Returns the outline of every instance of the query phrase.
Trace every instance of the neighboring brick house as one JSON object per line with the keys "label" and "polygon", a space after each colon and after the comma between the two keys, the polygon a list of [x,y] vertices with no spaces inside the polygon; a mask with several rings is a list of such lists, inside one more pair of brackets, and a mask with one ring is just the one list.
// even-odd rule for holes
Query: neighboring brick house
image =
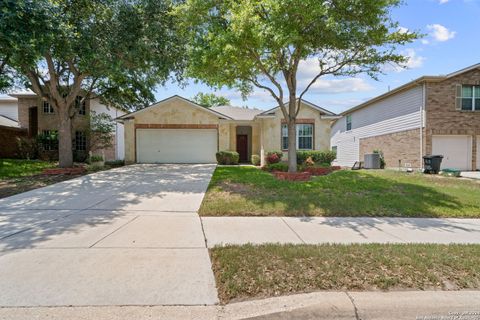
{"label": "neighboring brick house", "polygon": [[396,168],[401,167],[423,168],[423,155],[439,154],[444,156],[441,168],[454,168],[462,170],[480,170],[480,63],[444,76],[424,76],[342,113],[342,117],[333,124],[331,132],[331,145],[337,152],[337,164],[344,166],[351,166],[357,161],[363,160],[364,154],[380,149],[384,154],[387,166]]}
{"label": "neighboring brick house", "polygon": [[[31,92],[26,92],[22,93],[14,93],[10,95],[18,99],[18,120],[20,127],[28,129],[28,136],[33,137],[50,135],[58,131],[58,117],[51,105]],[[90,125],[89,116],[93,110],[95,113],[107,113],[114,119],[126,113],[114,107],[107,107],[99,102],[98,99],[89,99],[81,103],[81,97],[78,97],[76,102],[77,111],[72,123],[72,140],[74,152],[74,158],[81,160],[87,156],[89,151],[88,130]],[[105,160],[123,159],[124,150],[123,141],[124,137],[122,124],[115,122],[115,131],[112,137],[112,147],[102,150],[92,150],[92,152],[105,155]],[[40,154],[41,158],[48,158],[53,159],[58,158],[58,142],[42,140]]]}

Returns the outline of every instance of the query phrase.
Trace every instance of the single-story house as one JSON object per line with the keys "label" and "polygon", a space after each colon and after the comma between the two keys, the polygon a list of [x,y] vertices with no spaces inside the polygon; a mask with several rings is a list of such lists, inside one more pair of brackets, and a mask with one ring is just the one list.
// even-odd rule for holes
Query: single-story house
{"label": "single-story house", "polygon": [[462,170],[480,170],[480,63],[447,75],[435,76],[424,76],[417,79],[359,105],[342,113],[340,118],[332,125],[330,146],[337,151],[337,165],[352,167],[356,161],[362,161],[365,154],[379,149],[383,152],[387,167],[398,168],[423,168],[423,155],[443,155],[442,168],[452,168]]}
{"label": "single-story house", "polygon": [[[266,111],[239,107],[225,106],[206,108],[182,97],[176,95],[145,108],[122,116],[117,119],[124,124],[125,134],[125,162],[130,163],[215,163],[215,152],[225,150],[230,150],[239,152],[241,162],[249,162],[252,154],[260,155],[263,162],[265,152],[274,150],[286,152],[288,147],[286,141],[288,135],[281,110],[277,107]],[[335,114],[307,101],[303,101],[298,117],[297,132],[297,148],[303,150],[328,150],[330,146],[330,126]]]}

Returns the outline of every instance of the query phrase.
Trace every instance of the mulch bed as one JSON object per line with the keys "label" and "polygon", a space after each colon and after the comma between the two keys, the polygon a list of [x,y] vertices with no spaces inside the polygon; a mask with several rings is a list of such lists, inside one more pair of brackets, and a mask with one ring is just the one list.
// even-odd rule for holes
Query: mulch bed
{"label": "mulch bed", "polygon": [[276,178],[280,180],[293,181],[306,181],[310,180],[311,176],[319,176],[326,175],[338,170],[342,170],[340,166],[332,166],[330,167],[307,167],[301,172],[294,172],[294,173],[279,171],[273,171],[272,173]]}
{"label": "mulch bed", "polygon": [[47,169],[43,170],[42,174],[47,175],[79,175],[83,174],[87,171],[85,167],[75,167],[71,168],[55,168]]}

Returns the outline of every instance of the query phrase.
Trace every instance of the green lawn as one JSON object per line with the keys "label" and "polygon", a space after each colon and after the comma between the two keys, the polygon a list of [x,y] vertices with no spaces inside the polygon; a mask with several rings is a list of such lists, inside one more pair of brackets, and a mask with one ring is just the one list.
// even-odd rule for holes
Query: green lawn
{"label": "green lawn", "polygon": [[380,216],[403,217],[480,217],[480,182],[448,177],[426,175],[418,173],[406,173],[388,170],[362,171],[341,170],[326,176],[316,177],[307,182],[290,182],[277,180],[270,174],[253,167],[217,167],[201,207],[200,214],[204,216]]}
{"label": "green lawn", "polygon": [[250,245],[221,247],[214,248],[210,252],[221,303],[252,298],[259,298],[322,290],[403,290],[407,289],[422,290],[439,290],[480,289],[480,245],[452,245],[400,244],[324,245],[270,245],[257,246]]}
{"label": "green lawn", "polygon": [[56,166],[56,162],[51,162],[36,160],[29,160],[7,159],[0,159],[0,179],[15,178],[24,176],[28,176],[36,174],[41,173],[43,169],[54,167]]}

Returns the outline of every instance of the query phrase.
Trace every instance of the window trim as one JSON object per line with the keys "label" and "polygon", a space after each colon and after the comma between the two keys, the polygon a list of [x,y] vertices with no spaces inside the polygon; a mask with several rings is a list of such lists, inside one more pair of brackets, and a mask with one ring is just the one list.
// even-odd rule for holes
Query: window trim
{"label": "window trim", "polygon": [[352,129],[352,115],[350,114],[351,115],[346,115],[346,131],[351,131]]}
{"label": "window trim", "polygon": [[[477,99],[479,102],[480,100],[480,85],[466,84],[461,84],[456,87],[460,89],[459,90],[457,89],[456,104],[456,108],[458,111],[469,112],[480,112],[480,102],[478,106],[476,106]],[[465,87],[471,87],[472,89],[472,96],[470,97],[464,97],[463,94],[463,88]],[[464,109],[463,106],[463,99],[467,99],[471,100],[471,108],[469,109]],[[479,95],[477,96],[475,91],[479,91]]]}
{"label": "window trim", "polygon": [[[77,130],[75,132],[75,141],[74,150],[77,151],[87,151],[87,136],[85,131]],[[84,135],[80,138],[82,139],[82,144],[83,148],[82,149],[78,149],[78,145],[79,145],[78,141],[79,139],[78,134]]]}
{"label": "window trim", "polygon": [[[314,121],[306,121],[301,119],[297,119],[296,128],[296,149],[302,151],[315,150],[315,125]],[[300,125],[310,125],[312,129],[311,140],[311,142],[312,148],[308,149],[300,149],[299,146],[299,129],[298,129]],[[280,128],[280,137],[281,141],[280,142],[282,151],[288,151],[288,146],[284,148],[283,138],[288,138],[288,127],[286,122],[282,121]],[[283,128],[287,126],[287,135],[285,136],[284,136],[283,132],[284,134]],[[307,136],[301,136],[304,137],[309,137]],[[288,140],[287,139],[287,143],[288,145]]]}
{"label": "window trim", "polygon": [[[53,107],[48,101],[42,100],[43,104],[42,105],[42,113],[48,115],[55,114]],[[46,109],[48,109],[48,112],[46,112]],[[48,107],[45,106],[49,105],[48,106]]]}

